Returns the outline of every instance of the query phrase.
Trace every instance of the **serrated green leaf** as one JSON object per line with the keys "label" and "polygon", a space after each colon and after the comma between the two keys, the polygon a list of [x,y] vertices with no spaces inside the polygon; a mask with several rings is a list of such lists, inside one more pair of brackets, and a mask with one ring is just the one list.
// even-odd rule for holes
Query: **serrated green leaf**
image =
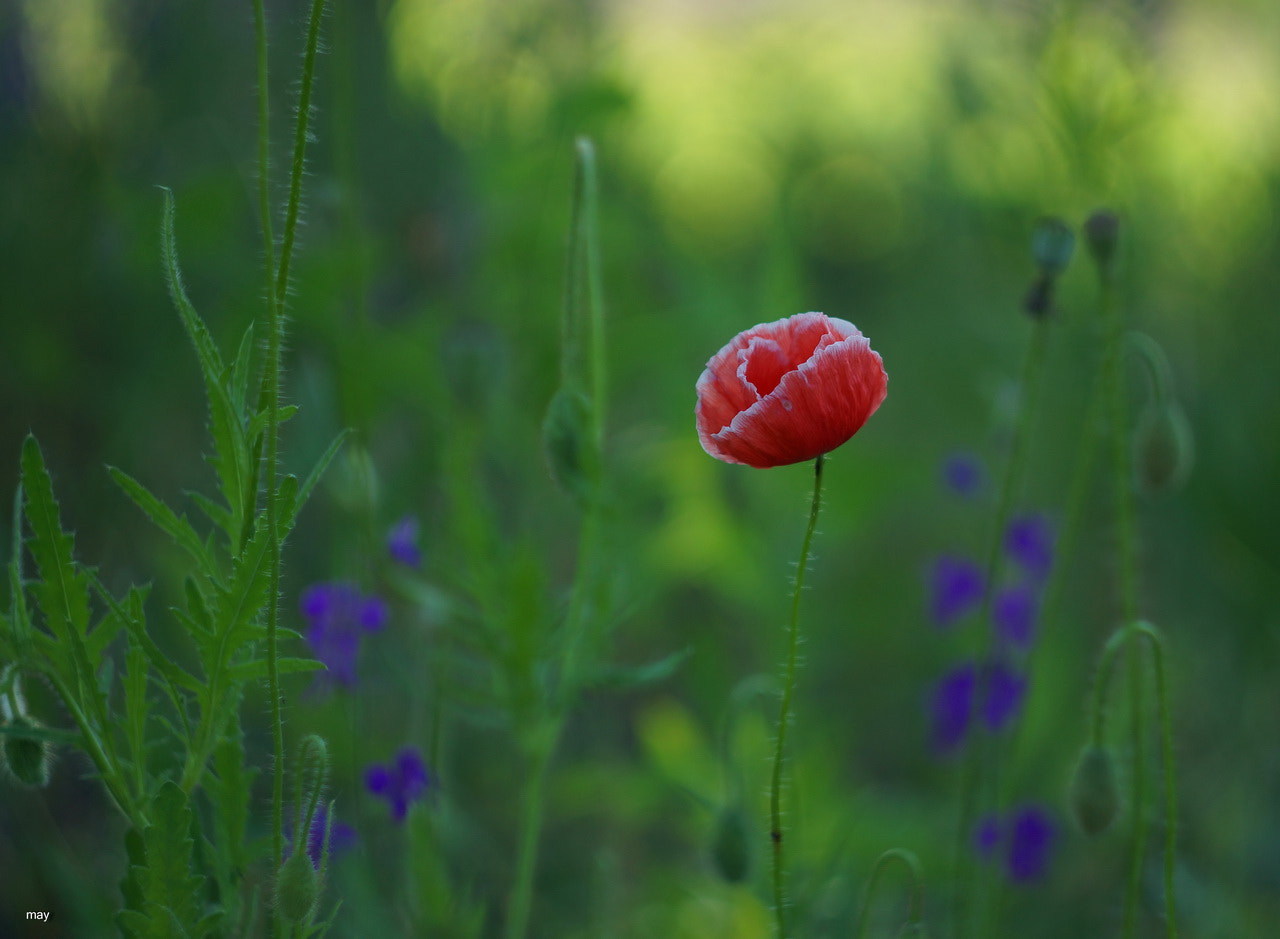
{"label": "serrated green leaf", "polygon": [[169,189],[164,189],[161,241],[166,280],[172,298],[196,352],[205,385],[210,417],[210,430],[215,444],[215,454],[212,460],[228,511],[227,523],[224,527],[231,545],[238,544],[242,521],[253,509],[246,501],[246,482],[250,469],[249,449],[240,418],[228,386],[230,380],[216,345],[185,291],[178,262],[174,224],[175,209],[173,195]]}
{"label": "serrated green leaf", "polygon": [[[255,414],[249,422],[246,428],[246,438],[253,441],[261,434],[265,433],[270,417],[270,409],[265,409]],[[297,414],[298,410],[298,405],[281,405],[278,409],[278,422],[282,425]]]}
{"label": "serrated green leaf", "polygon": [[246,399],[254,347],[254,324],[250,322],[243,336],[235,359],[232,366],[231,381],[232,402],[236,411],[242,414],[246,409]]}
{"label": "serrated green leaf", "polygon": [[39,445],[33,436],[28,436],[24,442],[21,459],[22,471],[22,485],[26,498],[25,515],[34,535],[27,541],[41,578],[35,587],[37,601],[49,630],[60,639],[69,639],[72,633],[82,637],[87,633],[89,616],[87,575],[73,560],[73,538],[61,529],[58,505]]}
{"label": "serrated green leaf", "polygon": [[10,614],[8,625],[14,648],[14,658],[23,658],[30,647],[32,632],[27,608],[22,569],[23,543],[22,538],[23,502],[23,489],[20,482],[16,489],[13,503],[11,552],[8,568],[10,591]]}
{"label": "serrated green leaf", "polygon": [[146,939],[170,939],[191,935],[182,924],[196,924],[203,916],[201,897],[205,878],[192,871],[194,844],[190,833],[191,813],[186,794],[173,782],[167,779],[157,792],[150,811],[151,822],[143,833],[145,867],[134,866],[133,872],[141,897],[142,920],[129,916],[129,927]]}
{"label": "serrated green leaf", "polygon": [[296,497],[283,515],[292,522],[309,499],[311,494],[338,453],[349,434],[351,430],[343,430],[333,440],[319,458],[299,488]]}
{"label": "serrated green leaf", "polygon": [[[225,532],[232,523],[231,513],[203,494],[196,492],[188,492],[187,494],[192,501],[211,522]],[[206,543],[206,554],[210,548]]]}
{"label": "serrated green leaf", "polygon": [[116,483],[156,526],[169,535],[179,547],[183,548],[203,570],[212,570],[212,565],[206,552],[204,544],[186,519],[185,515],[179,516],[161,500],[128,474],[118,468],[109,466],[108,471]]}
{"label": "serrated green leaf", "polygon": [[[232,681],[245,682],[264,679],[268,676],[267,659],[256,659],[251,661],[234,665],[228,670]],[[325,669],[324,663],[311,659],[298,657],[278,657],[277,662],[277,670],[279,675],[316,671]]]}

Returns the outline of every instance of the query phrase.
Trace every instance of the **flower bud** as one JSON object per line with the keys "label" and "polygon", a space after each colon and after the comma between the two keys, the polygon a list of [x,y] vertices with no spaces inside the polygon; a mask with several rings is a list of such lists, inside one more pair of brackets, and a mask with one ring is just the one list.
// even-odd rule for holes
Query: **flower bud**
{"label": "flower bud", "polygon": [[717,872],[729,883],[739,883],[747,879],[751,864],[749,829],[746,813],[738,806],[730,806],[722,810],[716,823],[712,844],[712,856]]}
{"label": "flower bud", "polygon": [[[18,783],[29,788],[43,788],[48,785],[50,776],[50,751],[46,742],[6,732],[3,739],[3,764]],[[25,715],[18,715],[5,730],[37,730],[41,727],[35,720]]]}
{"label": "flower bud", "polygon": [[1032,254],[1035,262],[1044,276],[1051,279],[1056,277],[1064,271],[1070,262],[1075,247],[1075,233],[1060,219],[1055,217],[1040,219],[1032,235]]}
{"label": "flower bud", "polygon": [[1099,268],[1106,269],[1110,266],[1117,246],[1119,231],[1119,220],[1116,214],[1106,209],[1099,209],[1092,213],[1084,224],[1084,233],[1087,246],[1094,261]]}
{"label": "flower bud", "polygon": [[1085,834],[1091,837],[1101,834],[1111,825],[1119,811],[1120,802],[1115,762],[1110,750],[1102,745],[1089,745],[1082,753],[1070,785],[1068,794],[1070,809],[1078,825]]}
{"label": "flower bud", "polygon": [[543,443],[550,472],[555,482],[566,492],[580,499],[585,497],[595,483],[599,462],[592,437],[591,418],[591,405],[585,395],[569,388],[561,388],[553,397],[549,405],[543,425]]}
{"label": "flower bud", "polygon": [[299,924],[309,923],[317,908],[320,893],[319,874],[312,864],[305,847],[298,847],[282,865],[277,875],[275,895],[277,910],[288,923]]}
{"label": "flower bud", "polygon": [[1136,427],[1133,442],[1133,463],[1136,485],[1141,492],[1156,494],[1178,489],[1189,475],[1194,456],[1194,445],[1189,423],[1180,406],[1173,399],[1161,404],[1152,404],[1145,410]]}

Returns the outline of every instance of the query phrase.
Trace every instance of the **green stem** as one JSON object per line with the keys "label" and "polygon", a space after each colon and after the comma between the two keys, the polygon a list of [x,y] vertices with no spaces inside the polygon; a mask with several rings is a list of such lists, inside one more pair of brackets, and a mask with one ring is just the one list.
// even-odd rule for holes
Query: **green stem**
{"label": "green stem", "polygon": [[797,570],[788,631],[788,647],[778,721],[770,789],[770,807],[772,854],[772,889],[778,939],[790,939],[787,924],[785,860],[784,855],[784,828],[782,818],[782,797],[787,733],[790,724],[799,646],[799,609],[812,541],[821,505],[822,474],[825,458],[825,453],[815,460],[813,497]]}
{"label": "green stem", "polygon": [[[289,284],[289,269],[295,238],[299,207],[320,24],[326,0],[313,0],[308,29],[297,118],[292,166],[283,240],[274,288],[269,294],[269,335],[264,387],[269,394],[266,436],[266,511],[270,549],[267,622],[267,664],[274,756],[272,798],[272,838],[274,869],[278,871],[283,862],[283,802],[284,754],[282,710],[278,668],[278,641],[281,552],[278,493],[279,409],[281,393],[281,358],[284,304]],[[265,73],[265,39],[260,44],[260,79]],[[273,915],[271,929],[274,934],[276,920]],[[260,161],[262,157],[262,139],[260,135]]]}
{"label": "green stem", "polygon": [[1177,798],[1169,697],[1164,660],[1164,645],[1161,633],[1147,622],[1139,622],[1133,629],[1146,640],[1151,648],[1156,683],[1157,701],[1161,731],[1162,770],[1164,778],[1166,818],[1164,872],[1165,913],[1168,939],[1177,939],[1177,916],[1174,883],[1176,847]]}
{"label": "green stem", "polygon": [[878,881],[887,865],[896,860],[907,867],[911,882],[907,919],[907,923],[918,923],[923,915],[923,894],[924,882],[922,866],[917,856],[912,852],[894,847],[882,853],[876,861],[863,896],[863,900],[854,935],[855,939],[864,939],[869,920],[870,911]]}
{"label": "green stem", "polygon": [[516,870],[504,936],[508,939],[524,939],[527,932],[532,903],[533,883],[543,818],[545,788],[551,757],[554,751],[558,733],[554,731],[535,744],[530,759],[529,775],[524,789],[521,810],[522,819],[517,852]]}
{"label": "green stem", "polygon": [[[1019,408],[1013,430],[1009,456],[999,494],[987,561],[979,622],[984,624],[990,621],[996,583],[1000,576],[1003,556],[1003,538],[1026,463],[1031,431],[1038,405],[1049,336],[1048,318],[1038,318],[1034,323],[1019,382]],[[986,670],[979,667],[972,726],[974,739],[967,750],[961,783],[959,820],[955,850],[955,883],[957,891],[953,909],[953,931],[956,937],[964,936],[969,905],[974,899],[975,868],[969,857],[969,839],[977,813],[980,786],[985,768],[994,775],[997,771],[998,750],[977,717],[986,693]],[[983,658],[988,653],[991,640],[988,631],[983,650]]]}
{"label": "green stem", "polygon": [[[1123,318],[1115,300],[1113,279],[1109,267],[1101,267],[1099,305],[1108,333],[1104,374],[1107,386],[1112,461],[1113,505],[1118,558],[1121,622],[1131,623],[1137,620],[1138,589],[1136,527],[1130,473],[1123,367]],[[1130,719],[1133,767],[1131,775],[1132,824],[1131,853],[1123,921],[1124,939],[1132,939],[1135,933],[1148,822],[1145,809],[1146,768],[1144,747],[1143,676],[1137,652],[1131,648],[1127,652]]]}

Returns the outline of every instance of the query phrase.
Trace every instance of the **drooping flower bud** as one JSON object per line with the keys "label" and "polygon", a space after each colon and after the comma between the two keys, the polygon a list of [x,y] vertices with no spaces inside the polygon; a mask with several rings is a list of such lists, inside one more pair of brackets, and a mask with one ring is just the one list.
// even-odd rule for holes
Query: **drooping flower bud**
{"label": "drooping flower bud", "polygon": [[713,836],[711,853],[717,872],[729,883],[741,883],[748,877],[751,865],[749,827],[746,814],[740,806],[733,805],[724,808],[717,819]]}
{"label": "drooping flower bud", "polygon": [[1146,408],[1135,429],[1133,440],[1133,464],[1136,484],[1139,490],[1148,494],[1157,494],[1176,490],[1187,480],[1194,458],[1194,444],[1189,422],[1177,402],[1171,399],[1162,403],[1153,403]]}
{"label": "drooping flower bud", "polygon": [[317,909],[320,892],[320,877],[304,847],[298,847],[282,865],[277,875],[275,895],[277,908],[282,918],[290,923],[299,924],[308,923]]}
{"label": "drooping flower bud", "polygon": [[47,742],[16,734],[10,731],[37,731],[41,729],[39,723],[27,715],[18,715],[6,726],[3,741],[3,763],[13,778],[21,785],[32,788],[43,788],[48,785],[50,777],[50,750]]}
{"label": "drooping flower bud", "polygon": [[1077,764],[1068,792],[1070,809],[1078,825],[1085,834],[1091,837],[1099,835],[1108,829],[1118,814],[1120,803],[1115,762],[1109,748],[1094,744],[1085,748]]}

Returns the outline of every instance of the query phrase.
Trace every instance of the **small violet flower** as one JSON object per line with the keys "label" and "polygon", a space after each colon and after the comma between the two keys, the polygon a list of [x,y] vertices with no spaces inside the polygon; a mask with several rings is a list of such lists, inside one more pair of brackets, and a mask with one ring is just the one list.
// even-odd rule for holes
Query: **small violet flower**
{"label": "small violet flower", "polygon": [[976,670],[972,664],[966,663],[948,672],[935,687],[931,704],[933,723],[933,747],[941,755],[949,755],[959,748],[966,736],[972,711],[976,687]]}
{"label": "small violet flower", "polygon": [[375,764],[366,769],[365,782],[369,792],[388,801],[393,819],[398,823],[403,822],[410,804],[422,798],[430,789],[432,781],[418,748],[406,747],[399,751],[394,761],[390,765]]}
{"label": "small violet flower", "polygon": [[1047,516],[1036,514],[1015,518],[1006,529],[1004,544],[1007,554],[1031,577],[1039,583],[1048,578],[1053,562],[1054,535]]}
{"label": "small violet flower", "polygon": [[1027,884],[1041,879],[1047,871],[1057,839],[1057,826],[1050,814],[1042,808],[1034,805],[1027,805],[1010,812],[1002,819],[992,813],[980,820],[973,836],[974,850],[983,861],[990,861],[1000,851],[1007,879],[1014,884]]}
{"label": "small violet flower", "polygon": [[979,494],[984,484],[985,477],[981,462],[974,456],[967,453],[957,453],[948,458],[942,465],[942,479],[945,486],[954,493],[965,498],[972,498]]}
{"label": "small violet flower", "polygon": [[[316,809],[308,835],[307,851],[314,870],[320,870],[329,817],[327,806],[321,803]],[[327,833],[329,841],[329,853],[331,858],[347,851],[354,847],[357,837],[355,830],[349,825],[335,819],[331,828]],[[286,823],[285,839],[292,847],[292,833]]]}
{"label": "small violet flower", "polygon": [[1019,713],[1026,693],[1026,678],[1014,670],[1005,662],[996,660],[985,669],[985,696],[983,710],[983,720],[990,731],[997,732],[1007,726]]}
{"label": "small violet flower", "polygon": [[387,538],[387,550],[392,559],[409,567],[416,568],[420,566],[422,559],[421,551],[417,543],[419,531],[419,523],[417,518],[411,515],[405,515],[389,530]]}
{"label": "small violet flower", "polygon": [[303,591],[299,608],[309,624],[305,636],[314,654],[329,669],[323,678],[350,688],[356,682],[356,665],[362,633],[380,631],[386,624],[389,615],[386,603],[376,596],[365,596],[352,584],[340,582],[314,584]]}
{"label": "small violet flower", "polygon": [[941,627],[949,626],[979,605],[983,596],[983,575],[975,564],[964,559],[943,555],[936,560],[931,573],[931,613],[936,624]]}
{"label": "small violet flower", "polygon": [[[980,712],[981,719],[988,730],[994,733],[1003,730],[1017,717],[1025,697],[1027,679],[998,658],[980,669],[971,662],[957,666],[943,676],[935,686],[931,700],[932,738],[934,750],[941,756],[950,756],[964,743],[976,709]],[[981,694],[981,706],[976,707]]]}
{"label": "small violet flower", "polygon": [[1035,623],[1038,612],[1038,601],[1034,591],[1028,585],[1017,585],[1003,590],[994,598],[992,613],[998,638],[1004,643],[1020,650],[1027,650],[1034,641]]}

